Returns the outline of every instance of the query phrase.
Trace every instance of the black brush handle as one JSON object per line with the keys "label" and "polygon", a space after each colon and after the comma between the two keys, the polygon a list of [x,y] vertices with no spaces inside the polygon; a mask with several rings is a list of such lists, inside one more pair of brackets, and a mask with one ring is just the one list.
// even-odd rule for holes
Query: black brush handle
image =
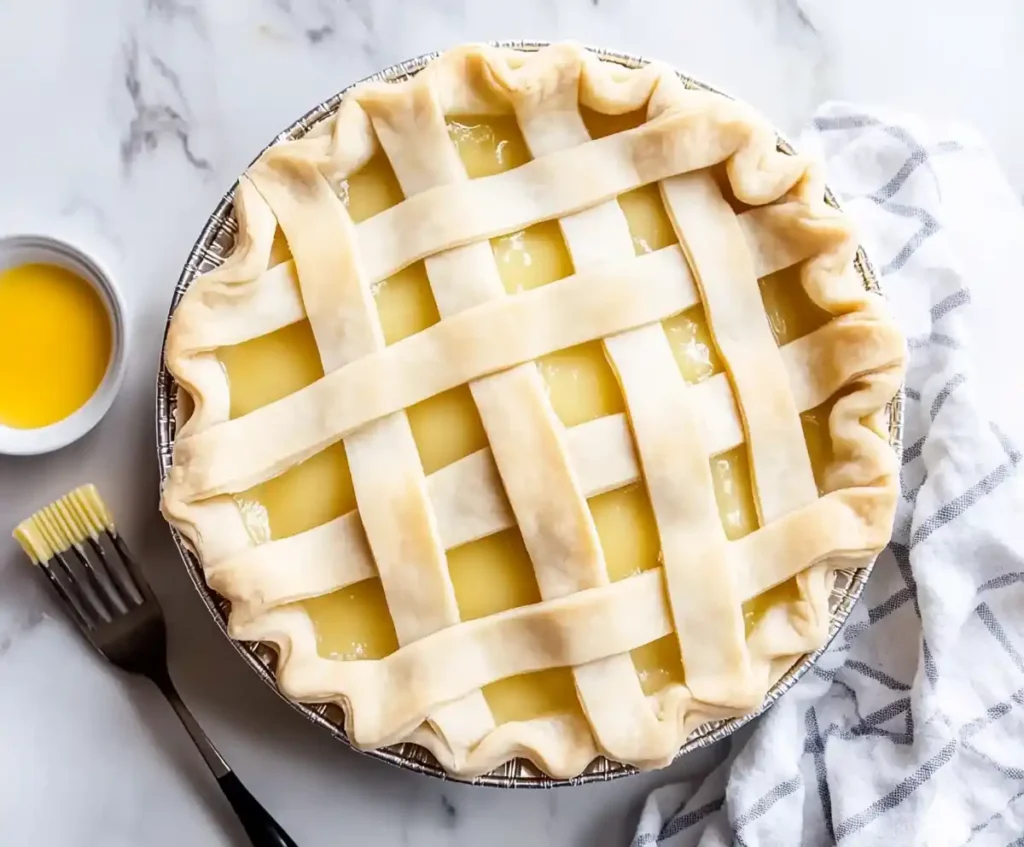
{"label": "black brush handle", "polygon": [[298,847],[295,843],[273,818],[251,794],[233,772],[233,770],[217,778],[221,789],[233,808],[254,847]]}
{"label": "black brush handle", "polygon": [[158,664],[155,669],[150,667],[148,675],[165,696],[200,752],[237,816],[254,847],[298,847],[295,843],[245,787],[228,765],[180,698],[171,680],[165,664]]}

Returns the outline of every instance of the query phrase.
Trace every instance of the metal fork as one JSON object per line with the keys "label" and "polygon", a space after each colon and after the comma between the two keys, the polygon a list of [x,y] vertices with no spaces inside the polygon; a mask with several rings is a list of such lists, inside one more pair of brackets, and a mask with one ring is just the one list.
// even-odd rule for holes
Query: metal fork
{"label": "metal fork", "polygon": [[110,661],[123,670],[149,678],[165,696],[203,757],[237,816],[254,847],[298,847],[283,829],[249,792],[227,764],[180,698],[169,675],[166,652],[166,630],[162,611],[151,589],[118,533],[109,529],[103,533],[112,551],[110,556],[97,539],[89,537],[39,564],[64,606],[93,646]]}

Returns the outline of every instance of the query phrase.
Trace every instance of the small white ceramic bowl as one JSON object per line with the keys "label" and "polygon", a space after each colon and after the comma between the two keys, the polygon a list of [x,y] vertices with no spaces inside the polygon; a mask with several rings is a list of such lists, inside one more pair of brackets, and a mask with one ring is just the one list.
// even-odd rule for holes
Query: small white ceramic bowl
{"label": "small white ceramic bowl", "polygon": [[32,429],[18,429],[0,425],[0,454],[15,455],[34,455],[55,451],[81,438],[97,424],[110,408],[124,376],[128,340],[125,304],[110,275],[97,260],[70,243],[46,235],[17,235],[0,238],[0,272],[23,264],[44,263],[64,268],[79,276],[95,288],[106,308],[112,329],[112,350],[104,378],[92,396],[83,406],[66,418],[49,426]]}

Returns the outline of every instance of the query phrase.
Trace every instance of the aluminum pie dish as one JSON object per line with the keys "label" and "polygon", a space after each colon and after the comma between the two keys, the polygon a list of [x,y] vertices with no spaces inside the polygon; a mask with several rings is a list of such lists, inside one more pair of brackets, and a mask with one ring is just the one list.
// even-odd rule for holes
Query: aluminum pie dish
{"label": "aluminum pie dish", "polygon": [[[306,704],[291,702],[280,693],[275,678],[276,652],[266,644],[237,642],[226,634],[229,604],[206,584],[201,563],[188,549],[179,533],[170,529],[185,567],[206,608],[252,670],[299,713],[338,740],[352,747],[344,731],[341,708],[331,704]],[[233,206],[235,184],[214,209],[189,255],[174,290],[167,324],[186,290],[197,277],[220,265],[233,249],[237,228]],[[458,781],[503,788],[546,788],[604,781],[637,773],[636,768],[599,757],[581,775],[567,780],[551,779],[530,762],[519,758],[479,777]],[[750,715],[705,724],[694,731],[680,750],[678,756],[725,738],[769,708],[809,670],[827,646],[803,657],[769,690],[762,705]],[[170,469],[180,389],[163,364],[163,350],[157,378],[156,424],[161,481],[165,480]],[[830,599],[831,618],[828,642],[839,631],[861,594],[874,562],[862,568],[838,570]],[[417,773],[452,779],[426,749],[410,743],[403,743],[362,753]],[[357,83],[353,84],[306,113],[268,144],[300,138],[337,111],[342,96]],[[401,81],[414,75],[439,54],[430,53],[392,66],[362,81]],[[903,389],[888,406],[889,442],[898,456],[902,449]],[[854,262],[867,290],[880,291],[875,271],[861,247]],[[590,47],[601,58],[633,69],[649,62],[641,57]],[[512,42],[496,42],[502,46],[535,51],[548,42]],[[678,74],[688,87],[723,93],[682,73]],[[779,149],[792,154],[793,148],[780,134]],[[835,198],[827,189],[826,201],[838,208]]]}

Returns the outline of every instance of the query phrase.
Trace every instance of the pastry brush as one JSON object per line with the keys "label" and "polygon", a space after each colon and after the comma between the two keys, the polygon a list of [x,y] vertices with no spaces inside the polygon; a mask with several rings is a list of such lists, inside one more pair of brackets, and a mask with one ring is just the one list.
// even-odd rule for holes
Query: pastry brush
{"label": "pastry brush", "polygon": [[16,527],[14,537],[46,578],[65,609],[89,641],[107,659],[125,671],[149,678],[163,693],[198,748],[255,847],[296,847],[295,843],[240,782],[183,703],[169,676],[166,654],[166,632],[162,610],[114,524],[113,517],[94,486],[86,484],[35,513]]}

